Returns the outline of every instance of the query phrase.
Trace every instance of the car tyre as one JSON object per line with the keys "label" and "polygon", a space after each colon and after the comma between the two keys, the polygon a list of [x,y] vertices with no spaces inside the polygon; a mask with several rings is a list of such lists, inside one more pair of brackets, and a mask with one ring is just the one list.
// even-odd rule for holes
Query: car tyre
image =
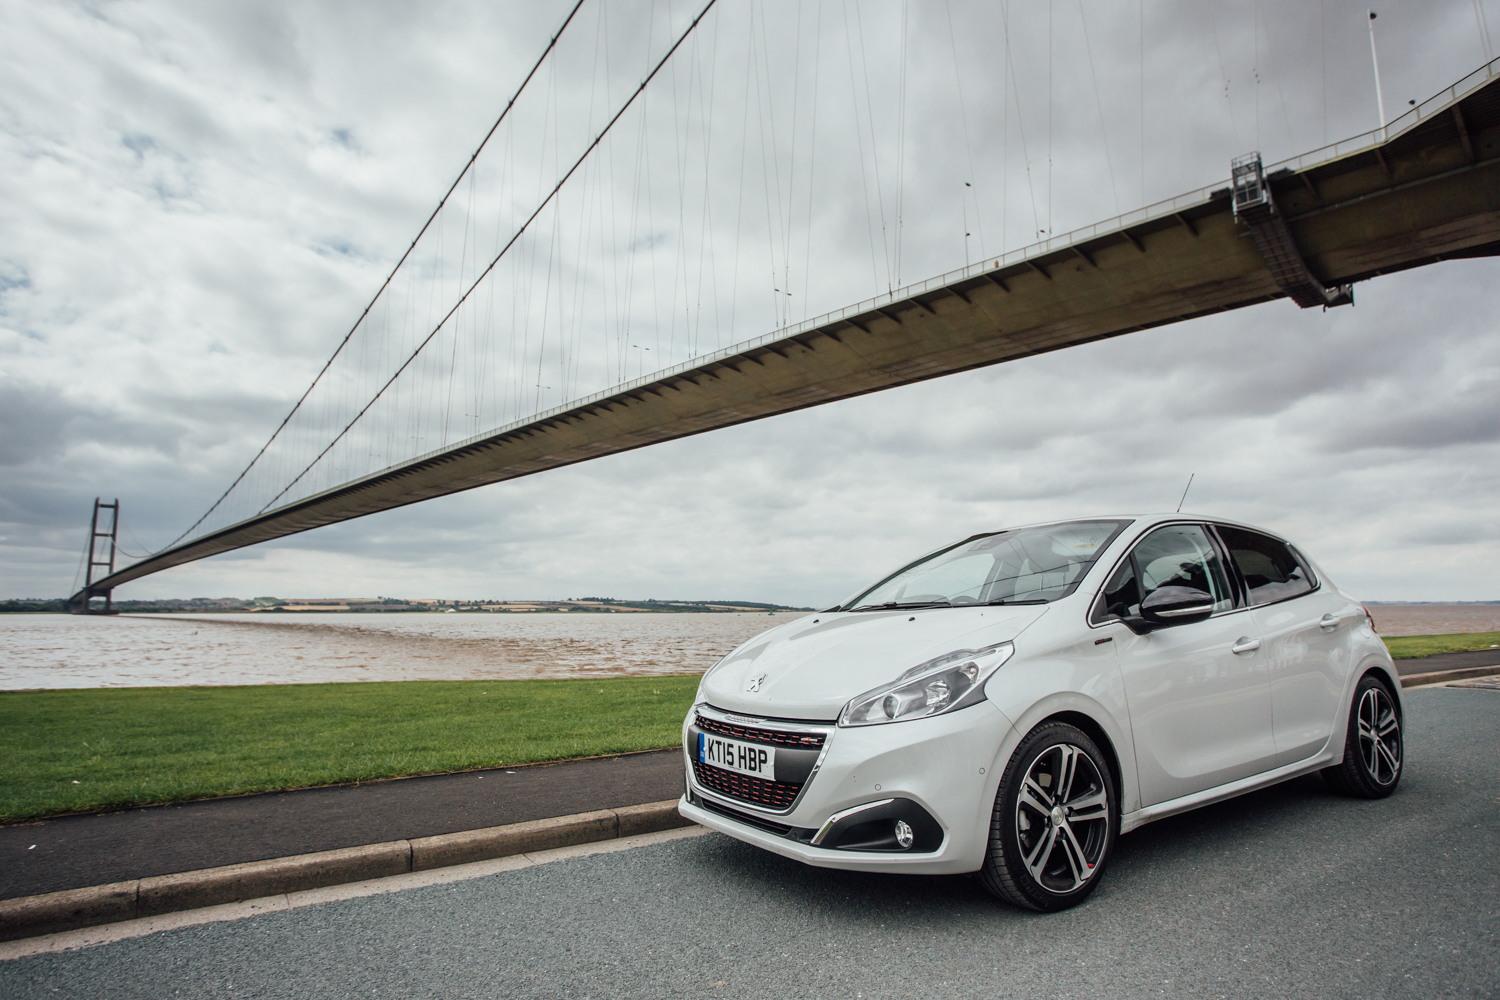
{"label": "car tyre", "polygon": [[1395,790],[1400,779],[1404,760],[1404,743],[1399,705],[1389,689],[1375,675],[1366,675],[1357,686],[1352,701],[1347,728],[1343,762],[1321,770],[1325,780],[1334,790],[1350,796],[1371,799],[1387,797]]}
{"label": "car tyre", "polygon": [[1081,903],[1098,885],[1120,827],[1115,781],[1107,759],[1092,739],[1080,729],[1063,722],[1047,722],[1033,729],[1020,743],[1003,773],[992,813],[989,846],[978,879],[991,894],[1020,907],[1042,912],[1063,910]]}

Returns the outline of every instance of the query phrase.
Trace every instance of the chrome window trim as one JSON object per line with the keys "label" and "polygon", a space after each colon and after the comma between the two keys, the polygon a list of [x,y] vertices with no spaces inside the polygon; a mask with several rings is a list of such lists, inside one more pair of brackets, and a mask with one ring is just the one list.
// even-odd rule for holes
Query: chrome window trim
{"label": "chrome window trim", "polygon": [[1318,591],[1321,587],[1322,580],[1314,568],[1311,561],[1300,550],[1294,543],[1286,542],[1287,546],[1299,563],[1313,585],[1310,593]]}
{"label": "chrome window trim", "polygon": [[720,794],[697,784],[691,764],[695,758],[685,745],[683,749],[688,758],[686,777],[690,789],[701,796],[722,804],[728,808],[755,813],[769,817],[783,817],[794,811],[817,775],[827,755],[834,733],[837,729],[836,723],[816,723],[785,721],[773,718],[748,716],[715,708],[706,702],[693,705],[693,716],[701,715],[712,720],[779,731],[823,735],[824,739],[817,759],[807,778],[790,804],[784,810],[771,810],[764,807]]}
{"label": "chrome window trim", "polygon": [[1213,612],[1212,603],[1200,604],[1173,609],[1156,611],[1157,616],[1164,618],[1174,618],[1200,615],[1205,607],[1209,609],[1211,617]]}

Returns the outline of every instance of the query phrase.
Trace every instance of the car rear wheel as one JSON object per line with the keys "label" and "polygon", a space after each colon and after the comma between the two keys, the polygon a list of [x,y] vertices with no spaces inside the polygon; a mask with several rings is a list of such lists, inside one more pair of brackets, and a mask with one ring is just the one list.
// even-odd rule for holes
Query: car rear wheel
{"label": "car rear wheel", "polygon": [[1404,743],[1400,716],[1395,699],[1383,683],[1372,675],[1366,675],[1357,686],[1350,709],[1343,761],[1321,771],[1329,785],[1337,791],[1353,796],[1372,799],[1386,797],[1394,791],[1400,779],[1404,757]]}
{"label": "car rear wheel", "polygon": [[1062,910],[1082,902],[1099,882],[1118,830],[1118,805],[1109,764],[1092,738],[1077,728],[1064,722],[1042,723],[1025,738],[1014,753],[1001,780],[992,814],[988,852],[978,880],[995,896],[1022,907],[1043,912]]}

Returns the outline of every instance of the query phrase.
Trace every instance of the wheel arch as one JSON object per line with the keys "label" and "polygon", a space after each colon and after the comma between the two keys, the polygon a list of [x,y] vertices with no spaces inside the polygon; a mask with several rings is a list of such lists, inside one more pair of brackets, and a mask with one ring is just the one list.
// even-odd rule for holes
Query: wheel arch
{"label": "wheel arch", "polygon": [[1031,700],[1024,710],[1010,717],[1013,721],[1012,734],[999,748],[994,761],[994,767],[1002,773],[1015,750],[1031,731],[1049,721],[1060,721],[1073,725],[1091,737],[1105,756],[1114,777],[1114,787],[1122,816],[1139,808],[1139,790],[1135,764],[1132,728],[1122,691],[1086,692],[1064,689]]}
{"label": "wheel arch", "polygon": [[1086,713],[1075,710],[1064,710],[1050,715],[1036,725],[1057,721],[1072,725],[1090,737],[1106,756],[1114,785],[1117,804],[1123,805],[1122,787],[1124,776],[1118,751],[1104,726]]}
{"label": "wheel arch", "polygon": [[1391,695],[1399,718],[1404,726],[1405,712],[1404,690],[1393,661],[1375,656],[1367,656],[1356,669],[1350,672],[1346,690],[1340,702],[1341,709],[1331,731],[1331,740],[1336,746],[1336,751],[1330,755],[1334,764],[1341,762],[1344,757],[1349,717],[1353,709],[1354,695],[1365,678],[1373,676]]}
{"label": "wheel arch", "polygon": [[1394,669],[1376,661],[1365,666],[1354,685],[1356,689],[1361,681],[1366,677],[1373,676],[1389,691],[1400,715],[1404,721],[1404,711],[1403,690],[1399,676]]}
{"label": "wheel arch", "polygon": [[1353,671],[1351,681],[1345,702],[1345,719],[1352,706],[1353,695],[1364,678],[1373,676],[1387,689],[1396,705],[1398,715],[1404,722],[1405,714],[1404,690],[1399,674],[1392,660],[1383,660],[1378,657],[1368,657],[1360,665],[1359,669]]}

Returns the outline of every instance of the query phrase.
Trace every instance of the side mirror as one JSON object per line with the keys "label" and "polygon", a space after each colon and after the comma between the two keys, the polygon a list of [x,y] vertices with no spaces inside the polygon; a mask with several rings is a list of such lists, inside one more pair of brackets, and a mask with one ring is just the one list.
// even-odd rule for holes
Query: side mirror
{"label": "side mirror", "polygon": [[1162,586],[1148,595],[1140,606],[1140,617],[1154,627],[1185,624],[1206,619],[1212,614],[1215,599],[1208,593],[1196,588],[1176,586]]}

